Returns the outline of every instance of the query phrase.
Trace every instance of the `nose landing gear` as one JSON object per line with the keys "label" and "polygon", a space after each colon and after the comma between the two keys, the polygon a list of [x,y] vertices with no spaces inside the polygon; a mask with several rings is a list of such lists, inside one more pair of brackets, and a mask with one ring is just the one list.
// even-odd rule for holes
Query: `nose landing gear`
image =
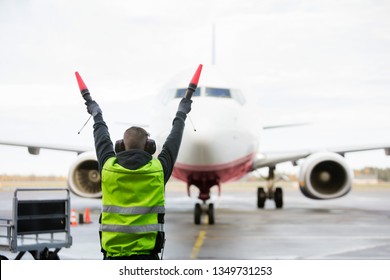
{"label": "nose landing gear", "polygon": [[194,223],[197,225],[201,224],[201,219],[202,215],[206,215],[206,216],[208,219],[208,224],[213,225],[215,222],[214,205],[215,204],[211,203],[207,205],[205,202],[201,205],[200,203],[196,203],[195,205],[194,214]]}
{"label": "nose landing gear", "polygon": [[[206,216],[205,223],[211,225],[215,224],[215,217],[214,204],[212,203],[207,204],[206,201],[211,198],[210,191],[211,187],[216,186],[218,187],[218,195],[221,195],[221,190],[220,185],[218,180],[214,179],[215,180],[204,181],[200,182],[192,181],[194,185],[198,187],[200,192],[199,193],[198,199],[204,203],[196,203],[194,210],[194,223],[197,225],[201,224],[202,220],[202,216]],[[190,195],[190,183],[187,183],[187,190],[189,197]]]}

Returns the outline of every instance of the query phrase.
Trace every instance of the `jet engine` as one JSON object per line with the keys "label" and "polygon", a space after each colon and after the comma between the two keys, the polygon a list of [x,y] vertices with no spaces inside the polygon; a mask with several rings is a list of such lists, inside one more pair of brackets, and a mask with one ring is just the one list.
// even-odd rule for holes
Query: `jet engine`
{"label": "jet engine", "polygon": [[100,173],[98,169],[98,164],[95,152],[86,152],[79,155],[76,160],[71,166],[69,170],[68,177],[68,184],[71,191],[77,195],[81,197],[90,198],[102,198],[101,183],[101,178]]}
{"label": "jet engine", "polygon": [[320,153],[315,153],[307,157],[301,167],[299,177],[299,183],[302,193],[307,197],[313,199],[331,199],[340,197],[345,195],[350,191],[352,184],[352,173],[344,157],[338,154],[330,152],[318,152]]}

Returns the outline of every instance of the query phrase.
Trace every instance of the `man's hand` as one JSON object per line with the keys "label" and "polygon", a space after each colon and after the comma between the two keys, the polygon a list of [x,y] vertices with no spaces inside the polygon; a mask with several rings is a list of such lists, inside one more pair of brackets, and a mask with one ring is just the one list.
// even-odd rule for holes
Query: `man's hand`
{"label": "man's hand", "polygon": [[182,98],[182,99],[179,104],[178,111],[180,111],[186,114],[188,114],[191,110],[191,108],[192,100],[186,98]]}
{"label": "man's hand", "polygon": [[94,118],[98,113],[102,114],[102,111],[96,101],[89,101],[85,102],[86,107],[87,105],[87,110],[89,114],[91,114]]}

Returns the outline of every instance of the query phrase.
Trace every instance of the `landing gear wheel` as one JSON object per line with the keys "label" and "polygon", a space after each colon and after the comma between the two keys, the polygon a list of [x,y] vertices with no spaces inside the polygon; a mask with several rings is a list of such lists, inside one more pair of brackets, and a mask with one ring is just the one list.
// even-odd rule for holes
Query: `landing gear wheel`
{"label": "landing gear wheel", "polygon": [[194,223],[197,225],[199,225],[201,221],[201,216],[202,212],[201,205],[198,203],[195,204],[194,215]]}
{"label": "landing gear wheel", "polygon": [[208,212],[209,224],[212,225],[215,223],[214,207],[214,204],[212,203],[210,203],[208,208]]}
{"label": "landing gear wheel", "polygon": [[278,187],[275,190],[274,194],[274,198],[276,207],[277,208],[279,209],[283,207],[283,192],[282,188]]}
{"label": "landing gear wheel", "polygon": [[265,194],[264,188],[260,187],[259,186],[257,193],[257,204],[258,208],[264,208],[265,206],[266,196],[266,192]]}

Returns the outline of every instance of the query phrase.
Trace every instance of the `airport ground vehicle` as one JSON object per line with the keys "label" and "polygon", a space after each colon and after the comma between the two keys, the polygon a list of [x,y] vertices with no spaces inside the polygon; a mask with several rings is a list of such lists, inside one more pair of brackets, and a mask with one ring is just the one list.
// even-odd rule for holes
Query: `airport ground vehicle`
{"label": "airport ground vehicle", "polygon": [[[35,188],[33,189],[30,188],[26,189],[16,189],[14,193],[11,218],[0,218],[0,250],[7,250],[18,254],[15,259],[20,260],[26,252],[30,252],[34,259],[49,260],[54,260],[59,259],[58,253],[62,247],[69,248],[72,244],[72,238],[70,234],[70,194],[68,188]],[[0,256],[2,260],[8,258],[4,256]]]}

